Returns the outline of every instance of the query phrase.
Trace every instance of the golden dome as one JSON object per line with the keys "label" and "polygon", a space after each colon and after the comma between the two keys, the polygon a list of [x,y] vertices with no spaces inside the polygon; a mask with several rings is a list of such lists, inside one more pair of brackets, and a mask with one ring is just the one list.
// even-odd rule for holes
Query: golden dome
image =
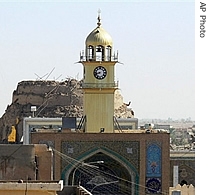
{"label": "golden dome", "polygon": [[93,45],[91,46],[96,46],[100,45],[105,46],[112,46],[113,43],[112,40],[111,36],[101,27],[100,19],[100,15],[98,18],[97,28],[96,28],[90,33],[86,39],[86,46]]}
{"label": "golden dome", "polygon": [[88,46],[90,45],[95,46],[99,45],[106,46],[112,46],[113,42],[112,44],[112,39],[110,35],[102,28],[100,27],[98,27],[92,31],[88,36],[86,39],[86,45]]}

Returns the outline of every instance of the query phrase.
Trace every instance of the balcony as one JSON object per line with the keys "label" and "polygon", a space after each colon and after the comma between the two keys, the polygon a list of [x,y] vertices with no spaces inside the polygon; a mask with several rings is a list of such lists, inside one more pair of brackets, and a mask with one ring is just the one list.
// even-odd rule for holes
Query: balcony
{"label": "balcony", "polygon": [[118,88],[118,82],[113,82],[115,83],[82,83],[82,88]]}
{"label": "balcony", "polygon": [[114,54],[116,55],[110,56],[103,56],[99,55],[95,56],[87,56],[80,54],[80,62],[87,61],[96,61],[96,62],[100,61],[111,62],[109,61],[116,62],[118,61],[118,55]]}

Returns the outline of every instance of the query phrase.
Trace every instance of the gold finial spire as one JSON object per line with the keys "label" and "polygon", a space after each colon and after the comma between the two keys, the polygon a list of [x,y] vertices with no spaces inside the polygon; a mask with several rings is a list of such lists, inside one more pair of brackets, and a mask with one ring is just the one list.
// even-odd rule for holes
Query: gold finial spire
{"label": "gold finial spire", "polygon": [[101,17],[100,16],[101,10],[99,8],[98,12],[98,16],[97,20],[98,18],[98,23],[97,24],[99,28],[101,25]]}

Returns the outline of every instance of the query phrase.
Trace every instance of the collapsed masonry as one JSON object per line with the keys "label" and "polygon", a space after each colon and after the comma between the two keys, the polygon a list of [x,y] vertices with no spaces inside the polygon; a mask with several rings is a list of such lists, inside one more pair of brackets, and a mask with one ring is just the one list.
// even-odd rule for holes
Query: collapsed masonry
{"label": "collapsed masonry", "polygon": [[[10,133],[12,125],[16,127],[19,138],[19,142],[22,136],[23,118],[32,116],[34,113],[34,117],[49,117],[53,118],[62,117],[76,117],[80,118],[83,114],[83,92],[81,88],[82,81],[79,81],[75,79],[68,79],[62,82],[56,81],[49,81],[44,80],[32,81],[23,81],[19,82],[16,89],[13,93],[11,105],[8,105],[4,114],[0,119],[0,143],[7,139],[7,138]],[[114,115],[118,118],[133,118],[134,116],[133,110],[130,107],[129,109],[127,104],[123,103],[123,98],[118,89],[115,93],[115,102]],[[36,106],[36,112],[32,113],[31,110],[31,106]]]}

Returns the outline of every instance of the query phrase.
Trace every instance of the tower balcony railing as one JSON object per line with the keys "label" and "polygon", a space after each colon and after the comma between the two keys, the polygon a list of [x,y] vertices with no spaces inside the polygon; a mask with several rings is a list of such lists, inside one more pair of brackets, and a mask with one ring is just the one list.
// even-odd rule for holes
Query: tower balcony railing
{"label": "tower balcony railing", "polygon": [[103,56],[99,55],[93,56],[89,56],[80,54],[80,62],[90,61],[94,61],[101,62],[99,61],[112,62],[117,62],[118,60],[118,55],[108,56]]}
{"label": "tower balcony railing", "polygon": [[118,88],[118,82],[113,82],[115,83],[82,83],[82,88]]}

